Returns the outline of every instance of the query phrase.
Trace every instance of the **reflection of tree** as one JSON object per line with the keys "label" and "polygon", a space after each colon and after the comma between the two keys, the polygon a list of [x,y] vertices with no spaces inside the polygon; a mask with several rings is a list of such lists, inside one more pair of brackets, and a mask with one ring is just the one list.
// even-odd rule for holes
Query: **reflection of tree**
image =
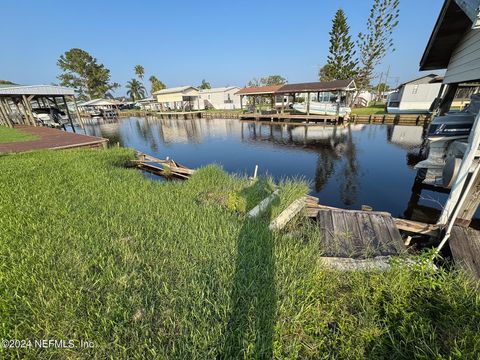
{"label": "reflection of tree", "polygon": [[318,156],[317,162],[317,166],[315,174],[315,191],[320,192],[334,172],[334,163],[338,158],[334,152],[328,151],[321,151]]}
{"label": "reflection of tree", "polygon": [[339,175],[340,179],[340,193],[342,200],[345,205],[351,205],[355,203],[358,193],[359,188],[358,183],[358,178],[359,168],[356,153],[356,147],[353,141],[352,136],[351,129],[349,125],[348,130],[348,139],[346,144],[345,155],[345,163]]}
{"label": "reflection of tree", "polygon": [[152,150],[156,150],[158,149],[158,145],[153,134],[153,130],[151,125],[149,119],[144,119],[144,121],[139,121],[138,118],[135,122],[135,124],[137,128],[138,133],[142,138],[145,142],[146,144],[150,144],[150,146]]}

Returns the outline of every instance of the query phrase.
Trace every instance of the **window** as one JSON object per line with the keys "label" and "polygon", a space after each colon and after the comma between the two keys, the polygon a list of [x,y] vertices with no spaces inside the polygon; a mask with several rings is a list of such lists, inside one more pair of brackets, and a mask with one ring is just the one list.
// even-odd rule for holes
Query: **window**
{"label": "window", "polygon": [[416,86],[415,84],[412,90],[412,94],[417,94],[419,86],[417,83]]}

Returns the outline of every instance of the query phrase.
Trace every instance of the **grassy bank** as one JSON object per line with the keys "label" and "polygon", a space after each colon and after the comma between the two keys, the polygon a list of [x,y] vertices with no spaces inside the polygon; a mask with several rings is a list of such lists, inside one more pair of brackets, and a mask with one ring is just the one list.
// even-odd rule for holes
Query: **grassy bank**
{"label": "grassy bank", "polygon": [[429,266],[417,265],[411,268],[399,263],[391,271],[347,274],[326,270],[320,262],[321,234],[314,227],[294,235],[270,233],[267,227],[268,221],[307,189],[300,181],[281,183],[279,198],[260,219],[247,219],[244,213],[273,191],[268,179],[252,185],[244,178],[229,176],[216,167],[203,168],[186,182],[158,182],[145,179],[137,170],[121,168],[132,155],[131,151],[118,148],[104,151],[85,150],[45,152],[0,156],[0,260],[0,337],[8,339],[68,339],[92,341],[95,349],[0,349],[1,358],[132,358],[214,359],[219,358],[358,358],[475,358],[480,344],[480,301],[461,273],[440,271],[434,273]]}
{"label": "grassy bank", "polygon": [[365,115],[386,114],[385,108],[385,104],[383,103],[370,103],[368,107],[360,108],[353,108],[352,110],[352,114],[363,115]]}
{"label": "grassy bank", "polygon": [[38,137],[24,132],[21,130],[13,128],[9,128],[4,126],[0,126],[0,143],[18,142],[23,141],[32,141],[38,139]]}

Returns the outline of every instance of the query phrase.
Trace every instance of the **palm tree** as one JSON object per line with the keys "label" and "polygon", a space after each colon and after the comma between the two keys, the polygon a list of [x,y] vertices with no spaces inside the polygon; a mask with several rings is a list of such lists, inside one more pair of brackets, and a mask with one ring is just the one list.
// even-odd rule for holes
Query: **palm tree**
{"label": "palm tree", "polygon": [[199,86],[200,89],[211,89],[211,86],[209,82],[208,82],[204,79],[203,79],[201,84]]}
{"label": "palm tree", "polygon": [[142,83],[135,79],[131,79],[133,80],[128,81],[126,87],[128,89],[127,94],[131,99],[132,101],[136,101],[137,99],[141,99],[145,98],[146,89],[145,88]]}
{"label": "palm tree", "polygon": [[155,92],[166,88],[166,85],[161,81],[153,75],[151,76],[150,76],[149,80],[151,83],[151,93],[153,93]]}
{"label": "palm tree", "polygon": [[144,67],[140,65],[136,65],[134,68],[135,73],[138,78],[143,82],[144,76]]}

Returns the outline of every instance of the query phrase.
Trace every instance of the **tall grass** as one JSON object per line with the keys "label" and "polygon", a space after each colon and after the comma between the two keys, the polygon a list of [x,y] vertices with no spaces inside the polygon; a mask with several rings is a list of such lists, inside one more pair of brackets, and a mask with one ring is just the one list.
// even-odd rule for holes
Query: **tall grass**
{"label": "tall grass", "polygon": [[34,135],[29,134],[19,129],[5,127],[0,125],[0,144],[3,143],[15,142],[26,141],[30,141],[38,139],[38,137]]}
{"label": "tall grass", "polygon": [[280,186],[280,196],[261,218],[249,219],[244,214],[273,191],[272,180],[264,179],[253,184],[245,178],[228,175],[217,167],[204,167],[186,182],[159,182],[147,180],[136,170],[121,167],[133,154],[128,150],[118,148],[105,151],[81,150],[57,152],[49,151],[0,156],[0,339],[67,339],[93,341],[94,349],[0,349],[0,358],[158,358],[201,359],[224,358],[429,358],[475,358],[479,344],[479,296],[460,272],[434,272],[428,267],[411,269],[400,263],[389,272],[339,273],[325,269],[319,260],[321,240],[318,235],[299,237],[268,232],[268,222],[292,200],[307,192],[305,184],[285,181]]}

